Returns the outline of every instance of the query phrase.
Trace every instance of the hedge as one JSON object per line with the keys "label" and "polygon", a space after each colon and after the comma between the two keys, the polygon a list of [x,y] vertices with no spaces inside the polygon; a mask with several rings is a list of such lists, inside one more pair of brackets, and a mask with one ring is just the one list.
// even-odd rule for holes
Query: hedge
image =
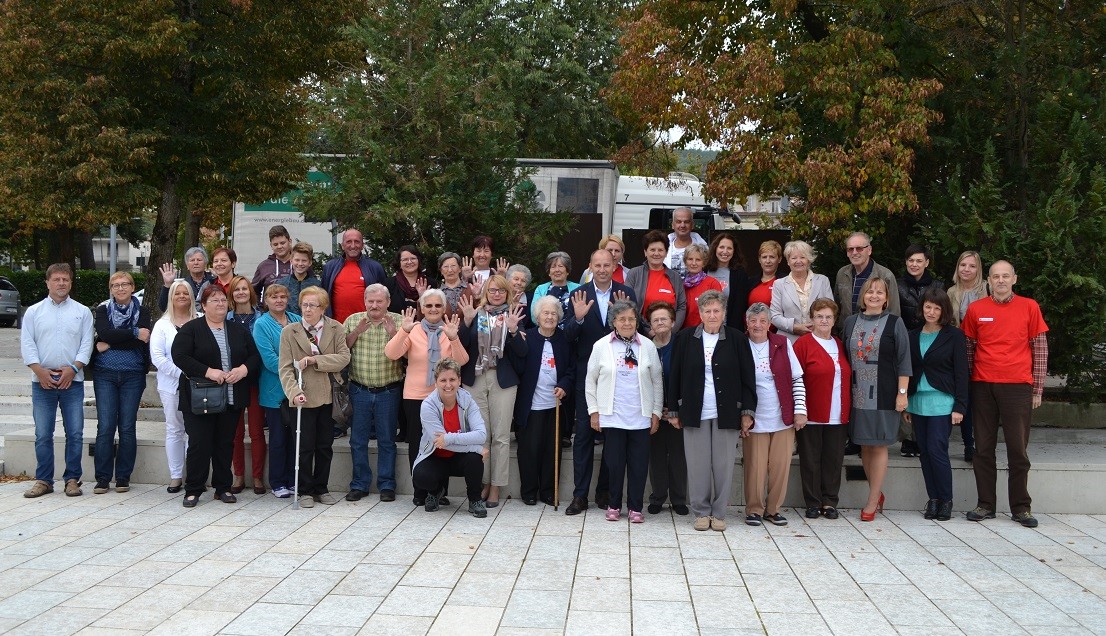
{"label": "hedge", "polygon": [[[77,270],[71,297],[91,308],[110,297],[109,284],[110,273],[102,270]],[[48,293],[43,271],[12,271],[5,274],[20,292],[20,301],[22,306],[30,306],[45,298]],[[132,272],[136,285],[136,290],[144,287],[147,274],[140,272]]]}

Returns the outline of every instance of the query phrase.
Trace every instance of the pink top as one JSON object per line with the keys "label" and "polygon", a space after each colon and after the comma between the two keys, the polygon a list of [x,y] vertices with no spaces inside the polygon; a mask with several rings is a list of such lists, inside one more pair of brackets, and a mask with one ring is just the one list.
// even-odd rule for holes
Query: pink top
{"label": "pink top", "polygon": [[[406,356],[409,361],[403,390],[403,399],[423,400],[435,389],[433,385],[427,386],[426,381],[429,363],[427,334],[420,324],[416,324],[409,334],[400,329],[385,346],[385,355],[394,361]],[[462,366],[469,361],[469,354],[459,341],[450,341],[443,331],[438,336],[442,359],[451,358]]]}

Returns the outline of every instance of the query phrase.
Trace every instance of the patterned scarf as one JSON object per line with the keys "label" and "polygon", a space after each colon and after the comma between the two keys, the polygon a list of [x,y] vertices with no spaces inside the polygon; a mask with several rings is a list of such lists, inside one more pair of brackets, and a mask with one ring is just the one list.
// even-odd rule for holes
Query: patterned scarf
{"label": "patterned scarf", "polygon": [[497,367],[497,361],[502,357],[507,333],[505,315],[508,309],[507,304],[495,306],[487,305],[480,309],[476,317],[478,333],[478,352],[475,364],[476,375]]}
{"label": "patterned scarf", "polygon": [[685,289],[690,289],[701,283],[707,276],[706,271],[702,271],[695,274],[689,274],[684,278],[683,283]]}
{"label": "patterned scarf", "polygon": [[441,357],[440,341],[438,332],[443,328],[443,322],[431,323],[424,318],[420,323],[427,336],[428,342],[428,366],[426,380],[426,386],[434,386],[434,371]]}
{"label": "patterned scarf", "polygon": [[113,299],[108,302],[108,315],[113,328],[118,329],[132,329],[136,328],[140,305],[135,297],[132,296],[128,305],[119,305]]}

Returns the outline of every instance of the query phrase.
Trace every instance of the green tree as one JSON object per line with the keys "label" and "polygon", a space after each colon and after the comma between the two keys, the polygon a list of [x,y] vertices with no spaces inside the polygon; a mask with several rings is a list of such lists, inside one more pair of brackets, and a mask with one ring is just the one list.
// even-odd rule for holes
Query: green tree
{"label": "green tree", "polygon": [[[188,246],[198,241],[198,212],[229,208],[234,200],[260,200],[284,191],[303,176],[307,162],[300,156],[310,132],[306,102],[309,87],[333,73],[352,50],[343,48],[339,27],[349,22],[355,3],[339,0],[298,3],[273,0],[107,0],[101,2],[10,0],[0,5],[0,153],[0,214],[28,226],[47,229],[68,228],[87,230],[140,215],[143,210],[156,209],[149,272],[174,257],[179,225],[191,219],[183,238]],[[146,294],[151,304],[157,294]]]}
{"label": "green tree", "polygon": [[597,94],[613,64],[616,42],[614,19],[621,1],[489,0],[461,3],[415,2],[398,4],[384,0],[369,0],[364,17],[347,34],[364,55],[362,63],[347,70],[340,80],[329,83],[317,109],[322,135],[318,147],[343,157],[324,165],[337,187],[308,192],[304,205],[309,217],[361,228],[370,249],[388,259],[399,244],[413,243],[432,255],[448,249],[463,250],[474,235],[484,233],[495,238],[499,251],[513,261],[539,262],[570,225],[568,215],[533,213],[533,193],[524,188],[514,157],[584,157],[608,155],[617,145],[620,127]]}

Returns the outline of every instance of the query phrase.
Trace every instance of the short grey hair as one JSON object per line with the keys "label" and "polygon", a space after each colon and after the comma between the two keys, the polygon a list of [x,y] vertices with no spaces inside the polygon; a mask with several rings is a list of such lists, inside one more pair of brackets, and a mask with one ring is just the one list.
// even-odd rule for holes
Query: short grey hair
{"label": "short grey hair", "polygon": [[704,267],[709,257],[709,252],[707,247],[696,243],[691,244],[685,250],[683,259],[686,264],[687,257],[692,254],[698,254],[704,262]]}
{"label": "short grey hair", "polygon": [[184,260],[186,261],[192,256],[198,253],[202,255],[204,259],[205,263],[209,262],[209,257],[205,249],[201,246],[195,246],[186,250],[184,256]]}
{"label": "short grey hair", "polygon": [[529,285],[532,279],[532,275],[530,270],[526,265],[516,263],[508,267],[506,273],[506,277],[509,283],[511,277],[516,273],[523,273],[526,279],[526,285]]}
{"label": "short grey hair", "polygon": [[712,289],[703,293],[698,297],[697,302],[698,307],[701,309],[711,303],[719,303],[725,311],[726,303],[725,297],[721,291]]}
{"label": "short grey hair", "polygon": [[750,318],[756,315],[761,314],[770,315],[770,310],[769,306],[762,302],[757,302],[750,306],[747,310],[745,314],[746,319]]}
{"label": "short grey hair", "polygon": [[545,305],[552,304],[556,311],[558,324],[563,319],[564,311],[561,303],[555,296],[546,295],[536,300],[533,305],[533,310],[534,316],[540,315]]}
{"label": "short grey hair", "polygon": [[812,263],[816,260],[816,256],[812,247],[809,243],[801,240],[794,240],[786,243],[783,251],[785,260],[794,252],[798,252],[805,257]]}
{"label": "short grey hair", "polygon": [[872,241],[870,235],[864,232],[858,231],[853,232],[846,238],[845,245],[847,246],[848,241],[854,238],[858,237],[863,238],[864,241],[870,245]]}
{"label": "short grey hair", "polygon": [[619,300],[612,303],[611,304],[607,312],[607,318],[608,324],[613,330],[615,323],[615,318],[620,314],[629,311],[637,312],[636,304],[630,300]]}
{"label": "short grey hair", "polygon": [[435,296],[439,298],[444,306],[448,309],[449,305],[445,293],[439,289],[435,288],[429,288],[420,295],[418,302],[420,309],[424,305],[426,300],[431,296]]}
{"label": "short grey hair", "polygon": [[390,290],[384,285],[380,283],[372,283],[366,287],[363,293],[363,297],[367,298],[370,293],[381,293],[390,300],[391,296]]}
{"label": "short grey hair", "polygon": [[572,266],[572,261],[570,255],[563,251],[556,251],[548,254],[542,267],[547,274],[554,263],[560,262],[571,274]]}
{"label": "short grey hair", "polygon": [[457,253],[448,251],[442,253],[437,260],[439,271],[446,261],[450,259],[456,259],[459,267],[462,263],[462,259]]}
{"label": "short grey hair", "polygon": [[437,364],[434,369],[434,378],[437,379],[444,371],[453,371],[459,378],[461,375],[461,366],[458,362],[451,358],[442,358]]}

